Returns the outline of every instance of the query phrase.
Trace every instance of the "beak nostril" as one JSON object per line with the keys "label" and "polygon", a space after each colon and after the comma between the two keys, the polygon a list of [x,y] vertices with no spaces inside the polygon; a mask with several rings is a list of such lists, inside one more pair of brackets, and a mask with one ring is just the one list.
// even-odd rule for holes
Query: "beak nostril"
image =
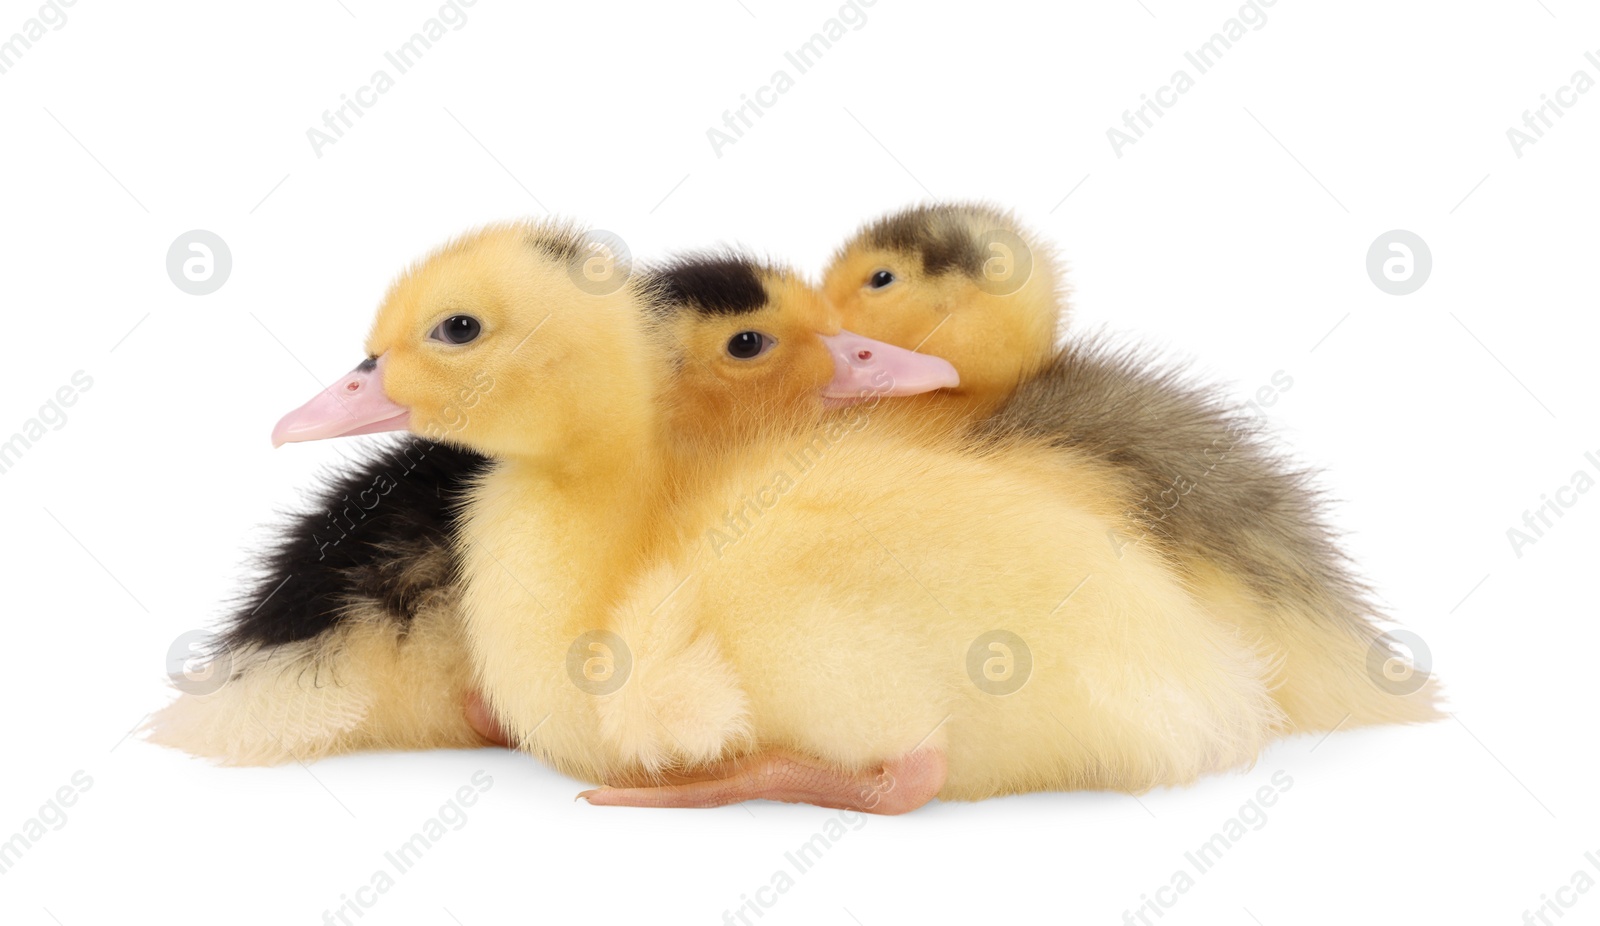
{"label": "beak nostril", "polygon": [[872,351],[864,349],[858,352],[857,356],[860,361],[868,361],[872,359]]}
{"label": "beak nostril", "polygon": [[346,384],[346,390],[350,392],[358,391],[360,387],[360,381],[351,381]]}

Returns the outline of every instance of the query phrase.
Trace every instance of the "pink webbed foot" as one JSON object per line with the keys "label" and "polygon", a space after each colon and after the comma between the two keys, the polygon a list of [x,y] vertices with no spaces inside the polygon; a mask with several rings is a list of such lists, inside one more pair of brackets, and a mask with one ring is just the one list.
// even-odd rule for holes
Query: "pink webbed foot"
{"label": "pink webbed foot", "polygon": [[839,770],[818,761],[786,753],[769,752],[724,762],[688,776],[675,776],[672,784],[637,787],[607,787],[583,792],[578,796],[597,806],[708,808],[755,799],[812,804],[831,808],[892,815],[916,809],[935,797],[944,783],[947,769],[943,751],[923,748],[885,763],[880,769],[852,772]]}
{"label": "pink webbed foot", "polygon": [[479,693],[475,690],[468,693],[464,709],[467,723],[478,735],[486,741],[486,745],[512,748],[510,737],[498,722]]}

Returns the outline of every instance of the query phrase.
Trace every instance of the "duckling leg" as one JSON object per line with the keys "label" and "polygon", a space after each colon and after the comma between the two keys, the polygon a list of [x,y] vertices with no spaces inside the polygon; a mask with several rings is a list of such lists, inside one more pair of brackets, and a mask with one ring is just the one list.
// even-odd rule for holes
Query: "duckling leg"
{"label": "duckling leg", "polygon": [[755,799],[811,804],[837,809],[893,815],[916,809],[935,797],[944,785],[947,769],[943,750],[925,747],[884,763],[880,768],[852,772],[834,767],[817,760],[783,752],[767,752],[732,760],[704,769],[703,777],[687,779],[681,783],[650,787],[609,787],[582,792],[579,796],[593,805],[608,806],[710,808]]}
{"label": "duckling leg", "polygon": [[487,745],[513,749],[510,735],[494,716],[479,692],[475,689],[468,692],[466,696],[464,710],[466,721],[475,733],[487,741]]}
{"label": "duckling leg", "polygon": [[726,756],[745,753],[754,743],[747,693],[716,636],[702,625],[704,589],[693,571],[668,563],[646,571],[631,594],[615,608],[611,619],[616,635],[632,656],[624,685],[596,699],[599,739],[611,752],[613,773],[600,776],[601,781],[614,781],[616,774],[635,769],[649,776],[673,769],[704,767]]}

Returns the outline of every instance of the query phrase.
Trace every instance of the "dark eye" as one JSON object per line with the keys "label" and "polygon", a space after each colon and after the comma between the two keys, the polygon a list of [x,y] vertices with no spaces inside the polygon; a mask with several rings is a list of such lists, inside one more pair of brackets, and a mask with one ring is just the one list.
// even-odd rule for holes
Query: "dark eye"
{"label": "dark eye", "polygon": [[868,285],[874,289],[882,289],[888,286],[894,282],[896,278],[892,272],[888,270],[878,270],[869,278]]}
{"label": "dark eye", "polygon": [[768,350],[776,342],[771,337],[755,331],[744,331],[732,336],[728,342],[726,348],[728,355],[736,359],[746,360],[755,358]]}
{"label": "dark eye", "polygon": [[452,344],[464,344],[475,340],[481,332],[481,324],[476,318],[466,315],[456,315],[443,320],[430,334],[430,338]]}

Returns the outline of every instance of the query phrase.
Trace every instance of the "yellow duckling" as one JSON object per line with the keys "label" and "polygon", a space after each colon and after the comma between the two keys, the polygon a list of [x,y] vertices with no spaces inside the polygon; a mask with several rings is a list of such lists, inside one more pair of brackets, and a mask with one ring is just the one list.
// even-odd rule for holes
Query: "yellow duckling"
{"label": "yellow duckling", "polygon": [[[425,433],[453,421],[452,439],[498,459],[471,493],[460,536],[466,620],[479,678],[498,717],[523,747],[577,776],[607,782],[684,770],[703,779],[686,785],[604,789],[587,795],[596,803],[705,805],[762,796],[898,812],[934,796],[969,799],[1032,789],[1094,787],[1140,790],[1251,761],[1282,720],[1264,684],[1267,666],[1227,628],[1203,613],[1156,549],[1111,547],[1133,498],[1113,468],[1029,442],[994,442],[979,450],[906,436],[896,416],[836,415],[815,432],[779,420],[736,455],[682,454],[668,430],[671,372],[686,361],[655,296],[635,286],[598,296],[572,286],[567,231],[548,227],[484,232],[447,247],[396,284],[376,318],[355,405],[362,429],[409,426]],[[852,364],[875,364],[883,394],[922,391],[949,379],[886,345],[856,340],[840,352],[818,336],[838,337],[837,321],[818,303],[781,306],[757,330],[778,350],[808,352],[835,365],[830,390],[842,401],[863,385]],[[315,400],[290,423],[306,437],[331,435],[343,411]],[[473,284],[439,288],[444,277]]]}
{"label": "yellow duckling", "polygon": [[[236,765],[273,764],[366,749],[466,748],[487,745],[501,736],[475,696],[461,615],[458,559],[453,548],[458,508],[489,461],[474,451],[416,436],[367,456],[320,488],[307,512],[290,520],[265,558],[264,569],[221,637],[210,671],[227,674],[227,682],[185,691],[149,723],[150,740]],[[669,434],[684,453],[713,454],[754,422],[821,412],[819,389],[835,372],[827,357],[770,351],[773,337],[750,329],[783,330],[784,320],[769,318],[772,305],[791,302],[806,286],[794,273],[732,254],[690,255],[649,270],[639,286],[669,309],[667,333],[683,348],[666,397]],[[478,280],[462,275],[463,264],[432,266],[427,286],[468,300]],[[459,400],[448,421],[469,414],[476,397]],[[339,385],[348,386],[363,375],[359,369]]]}
{"label": "yellow duckling", "polygon": [[1275,664],[1270,683],[1294,731],[1319,731],[1344,726],[1437,719],[1438,684],[1430,679],[1407,695],[1376,683],[1371,669],[1395,657],[1374,620],[1380,616],[1334,539],[1307,473],[1293,468],[1271,449],[1259,423],[1215,389],[1198,385],[1147,355],[1092,340],[1074,341],[1056,353],[1048,336],[1065,311],[1052,254],[1008,214],[982,205],[938,205],[905,210],[869,224],[841,248],[824,274],[823,289],[853,331],[946,357],[961,371],[962,385],[953,396],[935,392],[917,401],[974,420],[993,412],[977,431],[990,436],[1032,436],[1112,465],[1134,485],[1133,532],[1107,542],[1154,544],[1175,558],[1191,588],[1213,614],[1232,623]]}
{"label": "yellow duckling", "polygon": [[[474,697],[460,616],[458,566],[452,546],[457,509],[487,459],[473,451],[415,437],[374,450],[315,489],[304,511],[287,520],[219,639],[209,671],[228,676],[220,689],[209,677],[154,715],[147,727],[151,741],[239,765],[272,764],[367,749],[469,748],[501,736]],[[808,380],[779,361],[730,365],[723,361],[733,310],[759,297],[756,286],[774,289],[770,303],[788,303],[781,289],[803,286],[797,275],[730,254],[688,256],[651,271],[645,281],[673,304],[697,304],[702,310],[675,314],[674,335],[699,362],[686,364],[674,381],[669,431],[684,443],[701,443],[705,452],[798,401],[794,385]],[[1046,311],[1022,311],[976,331],[973,345],[938,338],[933,347],[961,355],[971,374],[957,397],[975,397],[985,408],[1007,393],[1029,358],[1048,349],[1055,331],[1039,324]],[[939,400],[912,413],[931,419]],[[923,317],[908,307],[907,320]]]}
{"label": "yellow duckling", "polygon": [[[1018,379],[1028,383],[986,430],[1042,434],[1066,446],[1085,448],[1129,471],[1146,497],[1136,507],[1137,533],[1112,542],[1151,541],[1175,551],[1183,571],[1214,612],[1240,624],[1253,637],[1289,641],[1266,650],[1287,655],[1273,681],[1296,730],[1433,717],[1431,681],[1420,698],[1379,697],[1363,670],[1379,644],[1361,595],[1332,546],[1279,563],[1237,562],[1237,510],[1207,495],[1181,497],[1179,510],[1167,510],[1174,462],[1208,473],[1230,457],[1240,471],[1222,473],[1224,492],[1252,482],[1263,491],[1249,501],[1274,501],[1256,535],[1287,534],[1286,550],[1314,548],[1327,532],[1295,509],[1314,508],[1302,479],[1265,454],[1254,427],[1230,414],[1213,395],[1154,367],[1148,358],[1088,342],[1051,355],[1061,305],[1053,260],[1005,214],[985,207],[945,206],[905,211],[869,226],[842,248],[824,283],[854,329],[953,357],[964,372],[962,387],[917,398],[919,416],[971,418],[1006,401]],[[325,515],[303,518],[291,528],[229,638],[234,682],[217,695],[185,695],[156,716],[154,740],[237,763],[276,762],[365,748],[461,747],[483,744],[458,709],[470,686],[449,537],[449,500],[462,493],[485,462],[470,450],[413,441],[386,451],[324,493]],[[773,396],[772,407],[793,407],[781,365],[726,367],[706,361],[680,371],[672,432],[691,443],[721,428],[763,421],[760,396]],[[724,331],[714,326],[695,332],[695,320],[725,318],[752,288],[742,261],[708,257],[682,261],[656,274],[683,304],[690,293],[710,312],[676,314],[678,340],[709,359],[720,356]],[[1283,602],[1306,597],[1306,584],[1323,587],[1321,608],[1342,598],[1353,633],[1337,634],[1338,622],[1301,628]],[[328,542],[334,513],[339,511],[362,542]],[[377,489],[385,500],[369,517],[354,500]],[[761,286],[798,286],[792,274],[766,272]],[[1255,589],[1241,601],[1240,584]]]}
{"label": "yellow duckling", "polygon": [[847,325],[879,332],[869,336],[943,357],[958,367],[962,381],[958,388],[928,394],[903,404],[925,414],[960,415],[966,422],[992,413],[1018,386],[1051,364],[1066,316],[1065,283],[1052,253],[1004,212],[981,205],[947,204],[907,209],[870,223],[839,248],[824,274],[822,290]]}

